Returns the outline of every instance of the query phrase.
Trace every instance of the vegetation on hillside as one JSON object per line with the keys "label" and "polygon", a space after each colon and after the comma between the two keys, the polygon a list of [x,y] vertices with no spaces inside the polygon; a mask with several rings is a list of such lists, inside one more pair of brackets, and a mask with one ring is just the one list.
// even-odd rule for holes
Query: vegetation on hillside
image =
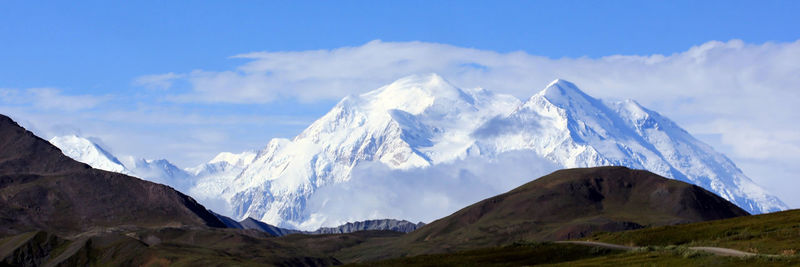
{"label": "vegetation on hillside", "polygon": [[618,244],[640,246],[661,246],[672,245],[725,247],[754,253],[782,255],[797,255],[800,250],[800,210],[791,210],[781,212],[688,224],[656,227],[612,233],[597,233],[590,240]]}

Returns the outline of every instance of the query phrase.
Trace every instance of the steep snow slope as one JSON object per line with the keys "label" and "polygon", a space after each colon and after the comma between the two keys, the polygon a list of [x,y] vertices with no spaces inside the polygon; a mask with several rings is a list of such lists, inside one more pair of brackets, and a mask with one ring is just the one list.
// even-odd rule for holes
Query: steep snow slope
{"label": "steep snow slope", "polygon": [[193,175],[181,169],[164,159],[158,160],[138,159],[131,157],[122,157],[122,160],[111,154],[99,145],[86,138],[75,135],[67,135],[65,136],[58,136],[51,139],[50,143],[62,150],[64,154],[80,162],[86,163],[94,168],[99,169],[126,174],[150,181],[163,184],[169,185],[181,191],[185,191],[193,187]]}
{"label": "steep snow slope", "polygon": [[[49,142],[60,149],[68,156],[78,161],[88,164],[94,168],[126,174],[157,183],[166,184],[200,199],[217,198],[236,176],[256,157],[257,153],[252,151],[246,151],[238,154],[227,152],[220,153],[208,162],[192,168],[182,169],[165,159],[153,160],[129,156],[118,158],[110,153],[99,145],[86,138],[75,135],[53,137]],[[203,181],[197,185],[196,181]]]}
{"label": "steep snow slope", "polygon": [[[588,167],[608,165],[616,165],[649,170],[658,174],[696,184],[716,193],[753,213],[785,209],[785,205],[778,199],[769,195],[743,174],[729,159],[693,137],[675,123],[655,112],[647,109],[632,100],[613,102],[604,102],[586,95],[573,84],[562,80],[556,80],[545,89],[533,96],[516,111],[505,118],[499,118],[503,125],[515,125],[516,129],[505,129],[480,141],[479,146],[495,152],[525,149],[531,149],[565,167]],[[535,132],[529,129],[536,126]]]}
{"label": "steep snow slope", "polygon": [[63,153],[71,158],[83,163],[85,163],[97,169],[127,174],[131,174],[117,158],[90,140],[76,135],[67,135],[65,136],[59,136],[52,138],[49,142],[59,148]]}
{"label": "steep snow slope", "polygon": [[409,77],[365,94],[345,98],[329,112],[292,140],[274,139],[233,182],[225,191],[235,209],[237,218],[254,217],[271,224],[289,227],[296,224],[284,224],[283,221],[302,222],[306,199],[319,187],[349,180],[352,169],[361,161],[378,161],[397,169],[403,169],[424,167],[466,156],[474,142],[472,132],[485,120],[510,113],[519,104],[519,100],[510,96],[499,96],[485,90],[464,91],[449,84],[437,75]]}
{"label": "steep snow slope", "polygon": [[307,201],[320,189],[334,184],[347,185],[359,163],[382,164],[399,172],[483,159],[487,161],[500,160],[504,153],[534,153],[563,168],[617,165],[649,170],[658,174],[696,184],[716,193],[754,214],[785,209],[785,204],[756,185],[726,157],[693,137],[669,119],[630,100],[620,101],[602,101],[589,96],[568,81],[556,80],[524,102],[511,96],[496,94],[484,89],[459,89],[436,74],[407,77],[368,93],[347,97],[292,140],[279,138],[273,139],[261,151],[236,154],[223,152],[207,163],[183,170],[164,160],[124,159],[125,164],[89,140],[75,136],[57,137],[50,141],[70,156],[98,168],[130,174],[172,186],[202,200],[221,199],[234,209],[231,215],[237,219],[252,217],[280,227],[315,229],[322,225],[309,217],[320,211],[309,210]]}
{"label": "steep snow slope", "polygon": [[189,189],[188,193],[196,198],[203,199],[218,198],[227,186],[232,183],[233,179],[241,173],[243,169],[251,163],[256,156],[256,152],[250,151],[246,151],[238,154],[227,152],[220,153],[208,162],[195,167],[186,169],[194,178],[197,185]]}
{"label": "steep snow slope", "polygon": [[126,167],[137,177],[154,182],[169,185],[182,192],[185,192],[194,186],[194,177],[188,172],[176,166],[167,160],[165,159],[153,160],[140,158],[136,159],[128,157],[123,159]]}
{"label": "steep snow slope", "polygon": [[[309,220],[306,202],[318,189],[335,183],[347,183],[354,168],[361,162],[378,162],[398,170],[421,168],[475,156],[491,159],[502,153],[512,151],[531,151],[552,161],[562,167],[584,167],[608,165],[619,165],[650,170],[658,174],[698,184],[754,213],[786,209],[785,205],[752,182],[728,159],[693,137],[670,120],[631,101],[605,102],[590,97],[568,82],[558,79],[523,103],[512,96],[494,94],[484,89],[467,90],[456,88],[436,74],[407,77],[365,94],[346,97],[330,111],[292,140],[274,138],[237,177],[224,185],[221,195],[233,205],[235,218],[253,217],[280,227],[298,226]],[[210,188],[209,183],[219,187],[219,181],[199,181],[195,189]]]}

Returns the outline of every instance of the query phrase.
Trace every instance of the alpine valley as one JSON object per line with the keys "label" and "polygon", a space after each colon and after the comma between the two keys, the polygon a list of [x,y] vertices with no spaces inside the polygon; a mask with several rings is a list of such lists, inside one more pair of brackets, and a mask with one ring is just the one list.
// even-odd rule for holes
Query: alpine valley
{"label": "alpine valley", "polygon": [[[88,139],[76,136],[55,137],[49,141],[74,159],[100,169],[131,175],[172,186],[214,209],[213,200],[228,204],[230,216],[237,220],[252,218],[280,227],[308,230],[338,225],[351,221],[392,217],[392,212],[379,209],[363,214],[341,214],[343,209],[336,210],[338,218],[332,218],[325,205],[313,205],[309,203],[326,203],[329,199],[319,200],[319,192],[328,192],[327,198],[336,198],[334,189],[353,184],[386,183],[386,178],[354,177],[367,168],[383,168],[395,182],[412,189],[427,187],[426,183],[417,183],[412,177],[434,168],[449,168],[468,173],[475,162],[491,163],[501,161],[511,155],[525,155],[515,162],[518,168],[538,168],[541,175],[518,177],[497,174],[484,181],[487,192],[466,197],[434,217],[443,217],[466,205],[509,190],[542,175],[558,169],[603,166],[621,166],[644,170],[699,186],[722,197],[752,214],[773,212],[788,209],[786,205],[754,183],[732,161],[697,139],[669,119],[640,105],[635,100],[615,101],[599,100],[584,93],[575,84],[557,79],[524,101],[509,95],[497,94],[485,89],[469,89],[457,88],[436,74],[409,76],[367,93],[345,97],[328,112],[292,139],[274,138],[261,150],[236,154],[223,152],[207,163],[195,167],[181,169],[165,160],[119,159]],[[447,179],[429,174],[425,179]],[[422,201],[401,196],[402,201]],[[445,187],[441,190],[457,190],[457,186]],[[396,218],[415,221],[420,218]]]}

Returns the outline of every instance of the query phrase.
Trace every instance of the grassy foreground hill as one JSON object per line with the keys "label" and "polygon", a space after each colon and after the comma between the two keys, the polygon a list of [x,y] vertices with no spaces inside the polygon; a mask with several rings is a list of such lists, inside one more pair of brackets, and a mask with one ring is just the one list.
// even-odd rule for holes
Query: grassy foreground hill
{"label": "grassy foreground hill", "polygon": [[255,230],[200,228],[177,228],[167,227],[158,229],[121,229],[66,239],[43,231],[37,231],[20,234],[0,239],[0,266],[276,266],[329,266],[341,263],[334,258],[287,243]]}
{"label": "grassy foreground hill", "polygon": [[800,209],[780,212],[697,223],[669,226],[656,227],[615,233],[598,233],[589,239],[609,243],[639,246],[666,246],[670,245],[687,246],[707,246],[731,248],[754,253],[780,255],[797,255],[800,250]]}
{"label": "grassy foreground hill", "polygon": [[796,256],[768,257],[739,257],[721,256],[693,251],[680,247],[653,248],[649,250],[624,251],[577,245],[546,243],[533,243],[491,248],[478,249],[452,253],[423,255],[411,257],[396,258],[371,262],[350,264],[346,266],[739,266],[800,266],[800,259]]}
{"label": "grassy foreground hill", "polygon": [[270,235],[252,230],[224,229],[225,224],[195,200],[169,187],[121,174],[94,169],[85,164],[74,161],[48,142],[21,127],[8,117],[0,115],[0,266],[98,266],[182,265],[191,266],[268,265],[319,266],[339,263],[335,259],[274,239]]}
{"label": "grassy foreground hill", "polygon": [[[570,244],[544,243],[530,243],[463,251],[452,253],[424,255],[353,264],[357,266],[508,266],[531,265],[554,266],[800,266],[800,209],[781,212],[670,226],[656,227],[610,233],[597,233],[588,240],[640,247],[629,251],[619,250],[611,250],[603,248]],[[758,253],[764,255],[749,257],[719,256],[689,249],[689,247],[708,246],[730,248]]]}
{"label": "grassy foreground hill", "polygon": [[[473,204],[408,234],[390,238],[384,237],[367,239],[350,247],[344,247],[332,253],[343,262],[362,262],[390,258],[462,251],[480,248],[498,247],[520,242],[537,242],[587,237],[597,231],[620,231],[645,227],[705,221],[743,216],[748,214],[729,202],[699,187],[659,176],[650,172],[619,167],[599,167],[561,170],[542,177],[503,194]],[[316,243],[333,242],[319,237],[303,237]]]}
{"label": "grassy foreground hill", "polygon": [[[658,263],[668,265],[699,263],[705,265],[729,264],[798,265],[797,256],[750,258],[724,258],[686,250],[689,245],[711,245],[767,253],[792,255],[796,253],[800,231],[800,215],[797,211],[751,216],[738,207],[699,187],[659,176],[649,172],[619,167],[605,167],[561,170],[533,181],[508,192],[473,204],[408,234],[392,232],[369,231],[344,234],[272,236],[263,232],[241,229],[223,229],[225,224],[193,199],[169,187],[120,174],[96,170],[66,157],[58,149],[24,129],[5,116],[0,116],[0,265],[24,266],[87,265],[131,266],[260,266],[265,265],[322,266],[350,263],[389,265],[507,265],[558,264],[582,266]],[[651,247],[625,252],[607,248],[545,242],[553,240],[590,238],[604,242]]]}

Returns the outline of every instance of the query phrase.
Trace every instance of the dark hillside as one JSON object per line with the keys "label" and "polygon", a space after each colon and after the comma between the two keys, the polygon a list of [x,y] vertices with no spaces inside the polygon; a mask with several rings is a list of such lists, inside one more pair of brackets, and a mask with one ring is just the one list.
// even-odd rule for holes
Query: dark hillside
{"label": "dark hillside", "polygon": [[21,127],[8,117],[0,115],[0,236],[38,230],[42,230],[64,236],[111,227],[137,226],[142,227],[193,226],[226,227],[222,222],[193,199],[167,186],[116,173],[93,169],[62,154],[59,149]]}
{"label": "dark hillside", "polygon": [[341,251],[343,258],[369,259],[457,251],[465,249],[500,246],[520,241],[550,241],[586,237],[597,231],[613,232],[653,226],[670,225],[721,219],[749,215],[745,211],[720,197],[697,186],[659,176],[647,171],[630,169],[623,167],[597,167],[560,170],[535,180],[503,194],[481,201],[458,211],[451,215],[433,222],[392,242],[367,243]]}

